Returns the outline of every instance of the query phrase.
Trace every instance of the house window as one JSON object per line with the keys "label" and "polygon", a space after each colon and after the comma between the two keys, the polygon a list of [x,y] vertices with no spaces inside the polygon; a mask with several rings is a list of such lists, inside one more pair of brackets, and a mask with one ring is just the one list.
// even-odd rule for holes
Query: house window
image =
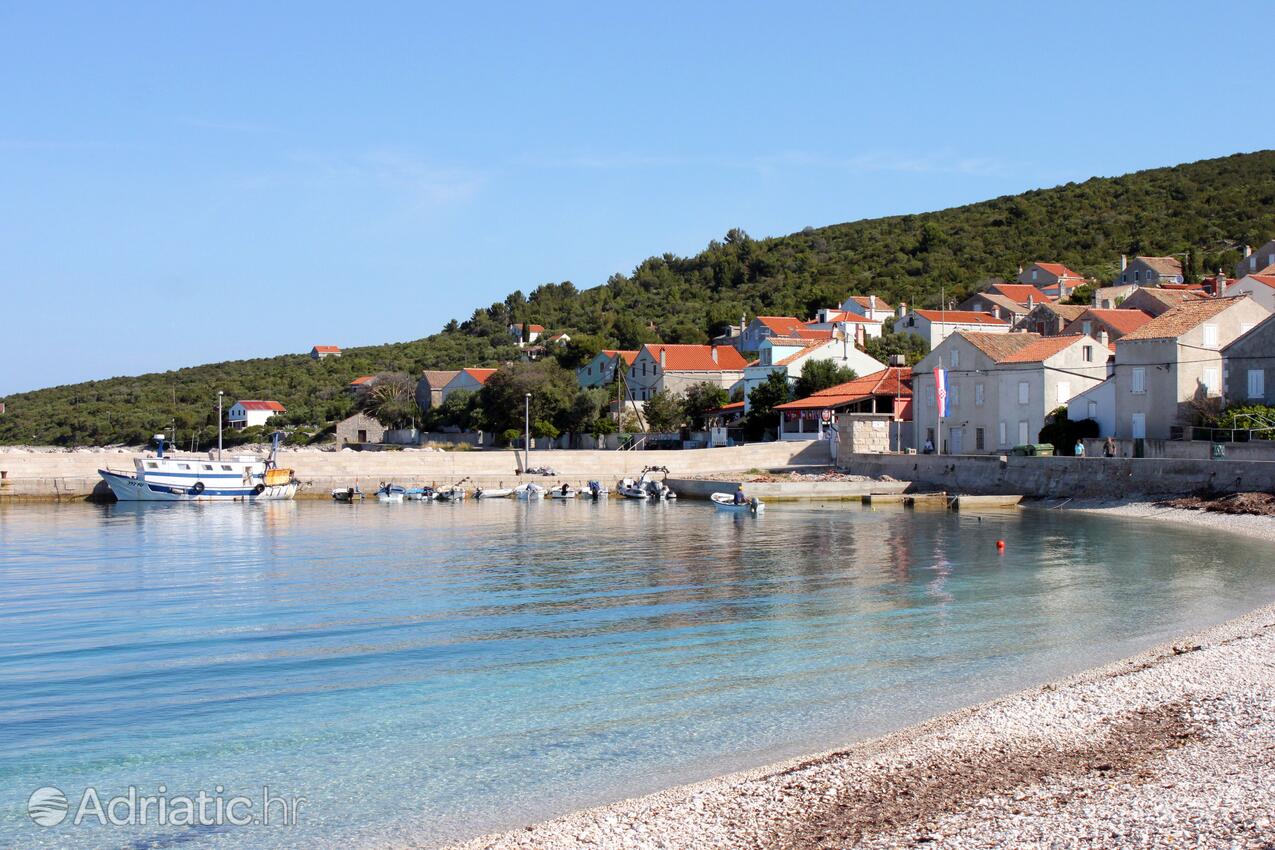
{"label": "house window", "polygon": [[935,402],[935,387],[930,385],[927,389],[927,402],[929,406],[934,406]]}
{"label": "house window", "polygon": [[1140,280],[1140,271],[1135,271],[1134,274],[1134,281],[1137,282]]}
{"label": "house window", "polygon": [[953,350],[951,354],[951,364],[950,364],[953,369],[959,367],[959,350]]}
{"label": "house window", "polygon": [[1093,346],[1089,345],[1082,346],[1083,360],[1086,362],[1093,362]]}
{"label": "house window", "polygon": [[975,384],[975,404],[977,408],[983,406],[984,400],[984,385],[981,381]]}
{"label": "house window", "polygon": [[975,431],[975,445],[976,451],[985,451],[985,435],[983,427],[978,427]]}
{"label": "house window", "polygon": [[999,421],[999,445],[1003,447],[1008,444],[1007,431],[1007,423],[1004,421]]}
{"label": "house window", "polygon": [[960,388],[959,384],[953,384],[950,389],[949,398],[950,402],[953,407],[959,406],[960,400]]}
{"label": "house window", "polygon": [[1210,348],[1216,348],[1218,344],[1218,329],[1216,324],[1204,324],[1202,330],[1203,346]]}
{"label": "house window", "polygon": [[1089,336],[1093,336],[1092,320],[1086,320],[1082,322],[1082,329],[1083,335]]}
{"label": "house window", "polygon": [[1031,279],[1034,283],[1038,277],[1038,271],[1034,268],[1031,273]]}
{"label": "house window", "polygon": [[1030,395],[1029,383],[1025,381],[1020,381],[1018,385],[1018,403],[1021,405],[1025,405],[1029,403]]}
{"label": "house window", "polygon": [[1087,404],[1087,417],[1096,421],[1098,413],[1098,402],[1091,400]]}
{"label": "house window", "polygon": [[1205,368],[1202,374],[1202,378],[1201,382],[1207,396],[1216,395],[1219,383],[1218,376],[1218,370],[1215,368]]}
{"label": "house window", "polygon": [[1264,370],[1260,369],[1250,369],[1247,373],[1247,386],[1249,399],[1263,399],[1265,394],[1264,389]]}
{"label": "house window", "polygon": [[1145,394],[1146,390],[1145,381],[1146,372],[1145,367],[1134,367],[1131,371],[1131,394]]}
{"label": "house window", "polygon": [[1059,381],[1057,385],[1057,401],[1060,405],[1066,402],[1071,398],[1070,387],[1070,383],[1067,381]]}
{"label": "house window", "polygon": [[1025,420],[1020,420],[1018,424],[1018,429],[1019,445],[1029,444],[1030,440],[1029,423]]}

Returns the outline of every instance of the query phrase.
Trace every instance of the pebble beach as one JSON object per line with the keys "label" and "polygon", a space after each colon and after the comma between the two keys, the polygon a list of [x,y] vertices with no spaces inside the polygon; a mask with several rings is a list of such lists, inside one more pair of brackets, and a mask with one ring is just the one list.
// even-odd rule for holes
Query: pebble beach
{"label": "pebble beach", "polygon": [[[539,850],[589,848],[688,850],[763,848],[980,848],[1275,847],[1275,605],[1269,604],[1244,616],[1121,661],[941,716],[875,740],[583,811],[521,829],[452,845],[450,850]],[[1275,519],[1163,508],[1151,503],[1042,503],[1039,508],[1096,511],[1129,518],[1175,522],[1275,541]]]}

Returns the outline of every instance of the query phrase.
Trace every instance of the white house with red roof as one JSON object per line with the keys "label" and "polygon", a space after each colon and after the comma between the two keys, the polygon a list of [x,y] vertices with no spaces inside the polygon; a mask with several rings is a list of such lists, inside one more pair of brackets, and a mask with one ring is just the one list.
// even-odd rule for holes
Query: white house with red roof
{"label": "white house with red roof", "polygon": [[1275,312],[1275,274],[1249,274],[1228,284],[1223,291],[1223,297],[1232,297],[1247,293],[1256,302],[1264,307],[1269,311]]}
{"label": "white house with red roof", "polygon": [[509,335],[520,347],[524,344],[530,344],[538,341],[545,331],[544,326],[537,324],[528,324],[526,339],[523,338],[523,323],[515,323],[508,326],[507,330]]}
{"label": "white house with red roof", "polygon": [[227,416],[227,422],[232,429],[241,429],[265,425],[272,416],[286,412],[285,408],[281,403],[271,400],[239,400],[228,409]]}
{"label": "white house with red roof", "polygon": [[844,300],[839,307],[841,311],[883,323],[894,318],[894,307],[881,298],[874,295],[851,295]]}
{"label": "white house with red roof", "polygon": [[[817,313],[815,319],[804,323],[803,327],[809,330],[830,331],[837,330],[845,324],[853,339],[879,338],[883,333],[884,326],[883,321],[852,312],[829,308],[821,308]],[[892,318],[892,313],[885,314]]]}
{"label": "white house with red roof", "polygon": [[1054,300],[1066,299],[1075,288],[1087,282],[1080,274],[1061,263],[1043,262],[1034,262],[1021,270],[1017,277],[1018,283],[1032,286],[1040,290],[1048,297]]}
{"label": "white house with red roof", "polygon": [[317,345],[312,347],[309,355],[312,359],[319,360],[329,357],[340,357],[342,352],[341,348],[337,346],[327,345]]}
{"label": "white house with red roof", "polygon": [[858,376],[879,371],[885,366],[855,345],[854,337],[848,329],[833,336],[819,338],[795,337],[772,337],[764,340],[757,359],[744,369],[744,396],[746,412],[751,409],[750,395],[755,388],[766,381],[773,372],[779,371],[786,375],[790,384],[800,377],[805,364],[818,360],[830,361],[839,366],[853,369]]}
{"label": "white house with red roof", "polygon": [[894,332],[912,334],[924,338],[932,350],[945,339],[955,333],[965,331],[984,333],[1009,333],[1011,326],[1009,321],[984,312],[951,310],[946,311],[917,309],[903,312],[893,325]]}
{"label": "white house with red roof", "polygon": [[889,414],[892,433],[890,443],[895,449],[910,446],[912,435],[907,433],[904,440],[899,439],[902,423],[911,421],[912,392],[911,388],[912,372],[911,367],[888,367],[813,394],[807,397],[776,406],[779,417],[779,439],[787,440],[828,438],[835,430],[836,417],[842,413]]}
{"label": "white house with red roof", "polygon": [[587,388],[611,385],[615,381],[617,368],[624,370],[633,364],[639,352],[635,350],[601,350],[586,364],[576,369],[578,385],[582,388]]}
{"label": "white house with red roof", "polygon": [[453,392],[460,390],[475,392],[479,391],[486,382],[497,370],[493,368],[464,368],[443,386],[440,401],[445,402],[448,396]]}
{"label": "white house with red roof", "polygon": [[647,344],[642,347],[628,370],[629,397],[634,401],[645,402],[659,391],[680,392],[697,383],[710,383],[730,391],[744,379],[744,370],[748,362],[734,346],[693,345],[687,344]]}
{"label": "white house with red roof", "polygon": [[759,316],[743,326],[743,330],[737,340],[736,345],[740,352],[754,352],[758,351],[763,340],[772,336],[790,336],[804,324],[804,320],[789,316]]}

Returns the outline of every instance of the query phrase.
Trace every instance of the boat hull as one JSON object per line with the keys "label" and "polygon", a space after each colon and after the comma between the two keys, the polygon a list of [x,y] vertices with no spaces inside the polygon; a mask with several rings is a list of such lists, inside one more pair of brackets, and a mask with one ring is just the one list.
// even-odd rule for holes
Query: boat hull
{"label": "boat hull", "polygon": [[742,503],[735,503],[733,495],[729,494],[715,493],[710,496],[717,510],[729,513],[751,513],[756,514],[764,511],[764,503],[757,501],[750,501]]}
{"label": "boat hull", "polygon": [[201,502],[286,500],[294,498],[299,485],[294,481],[281,485],[260,485],[262,489],[258,492],[255,486],[230,486],[222,485],[197,492],[192,488],[169,484],[148,482],[133,475],[107,470],[99,470],[100,475],[119,501]]}

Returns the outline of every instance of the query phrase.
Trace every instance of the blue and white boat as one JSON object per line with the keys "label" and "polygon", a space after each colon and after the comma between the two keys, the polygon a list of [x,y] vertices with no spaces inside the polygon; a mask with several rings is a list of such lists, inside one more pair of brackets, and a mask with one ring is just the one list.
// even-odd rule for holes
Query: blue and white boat
{"label": "blue and white boat", "polygon": [[268,459],[255,456],[240,456],[221,460],[219,451],[210,451],[207,456],[165,454],[166,435],[156,434],[157,452],[134,458],[134,470],[99,469],[99,473],[116,497],[122,501],[258,501],[293,499],[299,484],[291,469],[279,469],[276,464],[278,434]]}

